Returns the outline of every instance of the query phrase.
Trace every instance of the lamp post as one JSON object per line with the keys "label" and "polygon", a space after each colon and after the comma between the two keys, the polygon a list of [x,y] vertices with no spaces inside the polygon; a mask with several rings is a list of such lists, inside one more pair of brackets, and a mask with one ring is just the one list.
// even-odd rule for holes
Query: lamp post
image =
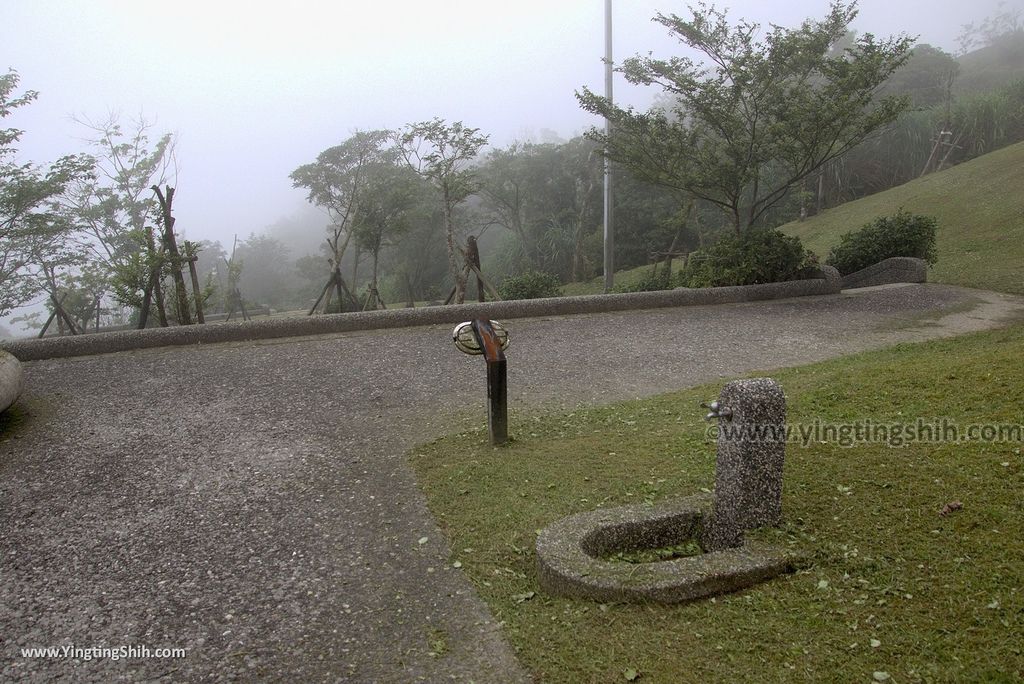
{"label": "lamp post", "polygon": [[[612,174],[611,161],[606,155],[604,159],[603,208],[604,260],[604,292],[608,294],[612,290],[614,279],[614,235],[612,193]],[[612,0],[605,0],[605,96],[610,104],[613,99],[612,26]],[[611,120],[605,119],[605,136],[611,136]]]}

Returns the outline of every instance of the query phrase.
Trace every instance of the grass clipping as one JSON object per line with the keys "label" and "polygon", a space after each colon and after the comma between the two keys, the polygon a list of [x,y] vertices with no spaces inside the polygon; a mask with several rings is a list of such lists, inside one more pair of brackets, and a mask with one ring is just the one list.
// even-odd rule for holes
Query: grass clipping
{"label": "grass clipping", "polygon": [[[1020,441],[840,445],[832,441],[788,445],[785,471],[783,528],[758,532],[760,538],[804,552],[810,560],[798,572],[738,594],[681,606],[611,605],[549,597],[538,591],[533,540],[541,528],[563,516],[585,510],[691,494],[712,488],[715,448],[697,403],[717,395],[720,384],[683,392],[564,415],[525,418],[510,425],[516,440],[506,448],[490,448],[485,431],[458,434],[415,449],[411,459],[431,507],[447,535],[455,563],[463,568],[506,631],[524,664],[541,680],[554,682],[834,680],[851,681],[1015,681],[1024,675],[1024,465]],[[956,424],[1024,424],[1024,325],[1011,329],[869,353],[772,374],[787,391],[790,425],[854,423],[905,424],[944,418]]]}

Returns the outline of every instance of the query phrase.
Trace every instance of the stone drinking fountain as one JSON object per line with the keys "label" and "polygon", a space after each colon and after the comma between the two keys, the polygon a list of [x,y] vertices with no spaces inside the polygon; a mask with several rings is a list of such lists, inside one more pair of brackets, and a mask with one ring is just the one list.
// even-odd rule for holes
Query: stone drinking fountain
{"label": "stone drinking fountain", "polygon": [[[730,382],[724,387],[718,400],[708,405],[708,419],[719,420],[714,494],[690,496],[651,506],[641,504],[579,513],[556,522],[540,532],[536,544],[541,589],[553,595],[587,598],[607,602],[685,602],[743,589],[792,570],[795,557],[780,548],[744,539],[744,532],[780,523],[785,440],[785,398],[780,385],[768,377]],[[604,560],[615,553],[661,549],[696,541],[702,552],[696,555],[646,563]]]}

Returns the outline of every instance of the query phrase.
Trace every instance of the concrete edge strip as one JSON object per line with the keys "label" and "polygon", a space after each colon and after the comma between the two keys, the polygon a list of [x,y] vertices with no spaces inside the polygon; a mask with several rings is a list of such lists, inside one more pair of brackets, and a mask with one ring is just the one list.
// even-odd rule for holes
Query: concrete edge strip
{"label": "concrete edge strip", "polygon": [[159,347],[283,338],[377,329],[457,323],[475,318],[504,319],[609,312],[627,310],[733,303],[840,293],[841,279],[826,270],[826,277],[755,285],[671,290],[648,292],[580,296],[465,304],[461,305],[309,316],[297,318],[131,330],[4,342],[1,347],[22,361],[90,355]]}

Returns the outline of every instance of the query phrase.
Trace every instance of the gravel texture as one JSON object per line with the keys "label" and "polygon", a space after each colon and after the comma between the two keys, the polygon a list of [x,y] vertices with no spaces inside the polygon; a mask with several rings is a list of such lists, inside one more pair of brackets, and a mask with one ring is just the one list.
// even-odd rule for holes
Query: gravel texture
{"label": "gravel texture", "polygon": [[[436,325],[276,340],[162,348],[24,363],[23,421],[0,436],[0,680],[51,681],[523,681],[526,677],[488,612],[452,560],[402,454],[420,440],[484,421],[484,363],[455,351],[448,326]],[[509,391],[512,436],[522,412],[641,396],[745,372],[802,363],[895,342],[985,328],[1024,314],[1024,299],[939,285],[912,285],[768,302],[525,319],[510,322]],[[20,648],[65,645],[175,647],[188,649],[182,659],[34,659],[19,656]]]}

